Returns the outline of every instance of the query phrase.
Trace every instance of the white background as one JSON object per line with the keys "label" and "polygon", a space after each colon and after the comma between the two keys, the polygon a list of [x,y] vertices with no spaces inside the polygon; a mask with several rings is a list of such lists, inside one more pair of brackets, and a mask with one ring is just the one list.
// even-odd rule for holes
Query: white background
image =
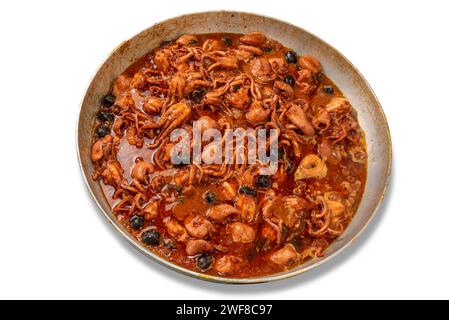
{"label": "white background", "polygon": [[[0,143],[0,298],[39,298],[250,299],[374,298],[449,298],[449,219],[448,200],[449,62],[449,7],[447,1],[231,1],[132,1],[2,1],[0,5]],[[382,104],[390,124],[393,141],[394,161],[392,185],[384,205],[371,225],[356,243],[332,261],[299,277],[277,283],[248,286],[218,285],[188,278],[168,270],[140,255],[118,235],[97,210],[84,186],[77,161],[75,145],[75,125],[80,101],[91,76],[110,51],[122,41],[161,20],[184,13],[215,9],[230,9],[260,13],[285,20],[311,31],[336,47],[357,66],[371,84]]]}

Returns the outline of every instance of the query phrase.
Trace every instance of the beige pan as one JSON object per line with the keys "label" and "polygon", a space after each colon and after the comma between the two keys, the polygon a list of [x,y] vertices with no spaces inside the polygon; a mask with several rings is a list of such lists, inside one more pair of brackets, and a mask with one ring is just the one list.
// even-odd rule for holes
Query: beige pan
{"label": "beige pan", "polygon": [[[141,252],[164,266],[187,275],[205,280],[227,283],[255,283],[279,280],[300,274],[323,263],[341,251],[361,233],[372,219],[383,198],[389,181],[392,160],[391,141],[387,122],[380,104],[365,79],[347,59],[335,49],[320,39],[306,31],[291,24],[271,18],[248,13],[219,11],[190,14],[170,19],[155,25],[124,42],[114,51],[100,67],[90,83],[81,105],[77,129],[77,143],[79,160],[84,177],[90,192],[103,214],[126,239]],[[359,121],[366,134],[366,140],[368,151],[368,175],[364,194],[356,215],[345,232],[327,249],[323,257],[309,261],[290,270],[280,273],[267,276],[250,278],[231,278],[206,275],[178,266],[156,255],[132,237],[120,223],[116,220],[98,183],[92,180],[93,165],[90,156],[94,122],[101,97],[109,91],[113,80],[135,61],[149,51],[159,46],[161,41],[174,39],[183,34],[208,33],[246,33],[252,31],[259,31],[295,50],[299,55],[307,53],[316,56],[322,63],[325,73],[341,90],[358,112]]]}

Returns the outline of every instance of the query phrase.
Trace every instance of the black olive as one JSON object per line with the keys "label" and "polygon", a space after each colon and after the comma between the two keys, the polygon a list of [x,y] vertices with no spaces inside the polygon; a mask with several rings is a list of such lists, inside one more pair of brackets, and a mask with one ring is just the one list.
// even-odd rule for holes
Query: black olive
{"label": "black olive", "polygon": [[334,88],[331,86],[323,86],[323,91],[328,94],[333,94],[334,92]]}
{"label": "black olive", "polygon": [[209,204],[216,204],[218,202],[218,198],[216,194],[210,191],[208,191],[204,193],[204,197],[205,201]]}
{"label": "black olive", "polygon": [[255,197],[257,196],[257,192],[253,188],[246,186],[242,186],[239,188],[239,192],[242,193],[254,196]]}
{"label": "black olive", "polygon": [[109,127],[104,126],[100,126],[97,130],[97,135],[99,138],[103,138],[105,136],[110,133],[110,131]]}
{"label": "black olive", "polygon": [[141,240],[146,244],[151,246],[155,246],[160,244],[160,233],[157,231],[153,230],[149,230],[144,232],[143,232],[141,236]]}
{"label": "black olive", "polygon": [[294,80],[293,76],[289,75],[286,75],[284,79],[284,82],[289,85],[292,86],[294,86],[295,82],[295,78]]}
{"label": "black olive", "polygon": [[271,186],[271,176],[265,175],[258,175],[255,179],[255,185],[259,188],[267,189],[268,188]]}
{"label": "black olive", "polygon": [[231,38],[227,37],[223,37],[222,40],[225,45],[229,47],[230,46],[232,45],[232,41]]}
{"label": "black olive", "polygon": [[233,88],[234,93],[235,92],[239,90],[241,87],[240,85],[234,85]]}
{"label": "black olive", "polygon": [[97,118],[101,121],[113,121],[114,119],[114,115],[112,113],[104,112],[105,111],[101,111],[97,114]]}
{"label": "black olive", "polygon": [[115,96],[111,94],[106,94],[102,99],[102,105],[106,107],[111,107],[115,102],[116,98]]}
{"label": "black olive", "polygon": [[293,51],[290,51],[286,52],[285,56],[285,60],[289,63],[293,64],[297,62],[297,56],[295,52]]}
{"label": "black olive", "polygon": [[205,271],[210,268],[211,265],[213,261],[213,257],[210,255],[205,253],[201,255],[197,258],[196,263],[197,266],[200,270]]}
{"label": "black olive", "polygon": [[140,216],[136,215],[133,215],[129,220],[129,222],[132,228],[137,230],[141,229],[144,225],[144,218]]}
{"label": "black olive", "polygon": [[206,93],[206,89],[202,88],[200,88],[195,90],[191,93],[190,98],[193,102],[197,103],[201,101],[203,97]]}
{"label": "black olive", "polygon": [[271,52],[272,50],[272,48],[270,47],[264,47],[263,50],[265,52]]}

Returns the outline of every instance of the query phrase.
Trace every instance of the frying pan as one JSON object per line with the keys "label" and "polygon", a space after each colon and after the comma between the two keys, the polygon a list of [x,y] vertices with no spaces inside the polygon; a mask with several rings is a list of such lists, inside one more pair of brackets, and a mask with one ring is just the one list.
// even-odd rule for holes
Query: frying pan
{"label": "frying pan", "polygon": [[[84,96],[80,109],[76,135],[78,156],[83,176],[88,188],[100,211],[119,233],[123,236],[140,252],[159,263],[171,269],[192,277],[215,282],[247,284],[273,281],[288,278],[305,272],[331,259],[355,240],[371,221],[385,194],[391,173],[392,149],[388,124],[380,104],[368,83],[358,71],[342,54],[325,42],[307,31],[291,24],[272,18],[249,13],[226,11],[214,11],[190,14],[172,18],[154,25],[119,45],[102,64],[92,79]],[[319,59],[327,76],[338,86],[351,103],[358,113],[358,119],[365,132],[368,154],[368,174],[364,194],[358,209],[351,223],[342,235],[332,243],[323,256],[306,262],[290,270],[266,276],[247,278],[232,278],[207,275],[178,266],[156,255],[130,235],[115,217],[98,183],[92,180],[93,166],[90,156],[93,128],[101,97],[108,92],[114,79],[139,58],[159,45],[162,41],[175,39],[183,34],[214,33],[247,33],[254,31],[259,31],[293,49],[299,54],[311,54]]]}

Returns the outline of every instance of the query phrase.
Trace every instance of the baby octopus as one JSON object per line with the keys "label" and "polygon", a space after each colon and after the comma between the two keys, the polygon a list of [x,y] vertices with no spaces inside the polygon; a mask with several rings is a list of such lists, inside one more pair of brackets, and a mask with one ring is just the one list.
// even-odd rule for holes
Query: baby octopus
{"label": "baby octopus", "polygon": [[294,176],[296,181],[304,179],[315,178],[321,179],[326,177],[328,169],[324,161],[318,156],[313,154],[309,154],[302,159],[296,171]]}
{"label": "baby octopus", "polygon": [[226,70],[233,69],[237,69],[239,65],[239,61],[237,57],[235,56],[229,56],[211,55],[210,58],[211,59],[215,61],[208,69],[209,72],[214,70],[217,69],[228,69]]}
{"label": "baby octopus", "polygon": [[196,240],[188,240],[186,244],[186,253],[190,256],[194,256],[201,253],[213,251],[214,249],[213,245],[207,241],[200,239]]}
{"label": "baby octopus", "polygon": [[276,74],[272,71],[271,66],[267,58],[261,57],[256,57],[258,58],[254,58],[251,62],[251,71],[254,77],[256,82],[263,84],[266,84],[271,82],[275,80],[276,78]]}
{"label": "baby octopus", "polygon": [[[364,190],[368,157],[363,130],[358,123],[357,114],[349,101],[325,74],[328,63],[322,65],[318,56],[310,56],[302,43],[293,43],[298,52],[256,30],[245,34],[187,34],[163,43],[127,69],[112,82],[110,89],[100,101],[92,132],[91,157],[93,166],[92,179],[99,181],[117,219],[129,234],[155,254],[181,267],[216,277],[251,278],[278,274],[313,259],[322,257],[331,243],[345,231],[355,214]],[[171,133],[182,128],[182,133],[176,137]]]}
{"label": "baby octopus", "polygon": [[249,243],[253,242],[255,239],[255,232],[253,228],[252,227],[240,222],[235,222],[230,225],[231,235],[232,233],[232,239],[234,242]]}
{"label": "baby octopus", "polygon": [[191,236],[198,239],[202,239],[214,233],[216,230],[214,226],[210,221],[203,217],[199,215],[190,215],[184,220],[185,227],[190,235]]}
{"label": "baby octopus", "polygon": [[292,104],[286,113],[287,118],[291,121],[290,122],[303,132],[306,136],[312,136],[316,133],[312,125],[308,119],[306,114],[301,107],[295,104]]}
{"label": "baby octopus", "polygon": [[241,211],[228,204],[220,204],[211,208],[206,212],[206,216],[207,216],[213,220],[218,222],[222,222],[225,218],[231,215],[241,215]]}
{"label": "baby octopus", "polygon": [[283,266],[293,263],[300,258],[298,254],[293,245],[289,244],[287,244],[287,245],[273,253],[270,258],[270,260],[276,264]]}
{"label": "baby octopus", "polygon": [[98,161],[102,159],[105,155],[107,152],[107,150],[111,150],[113,141],[113,137],[109,135],[106,135],[106,136],[99,140],[94,143],[92,147],[91,156],[92,161]]}
{"label": "baby octopus", "polygon": [[149,175],[153,173],[155,170],[154,165],[146,161],[141,160],[136,163],[133,168],[131,172],[131,177],[136,180],[140,182],[148,183],[149,181]]}
{"label": "baby octopus", "polygon": [[225,255],[216,261],[214,267],[217,272],[221,274],[230,274],[234,272],[237,267],[237,264],[243,260],[233,255]]}
{"label": "baby octopus", "polygon": [[184,103],[180,102],[175,104],[168,108],[156,122],[151,122],[145,125],[144,125],[142,129],[160,128],[161,130],[157,139],[154,143],[156,145],[162,141],[166,137],[176,128],[181,125],[189,119],[191,114],[191,108]]}

